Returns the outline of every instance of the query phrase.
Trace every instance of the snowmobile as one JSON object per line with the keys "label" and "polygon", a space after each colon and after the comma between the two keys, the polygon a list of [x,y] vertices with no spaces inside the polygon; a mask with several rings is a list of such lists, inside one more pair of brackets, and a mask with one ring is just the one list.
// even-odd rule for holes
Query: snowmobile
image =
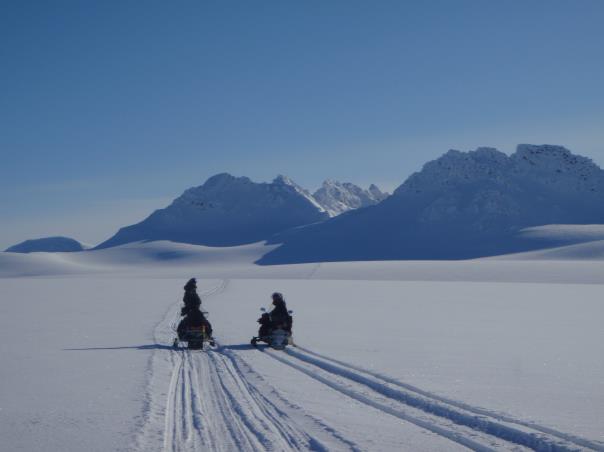
{"label": "snowmobile", "polygon": [[262,342],[267,343],[272,349],[283,350],[288,345],[293,345],[293,339],[291,331],[292,319],[291,315],[294,311],[288,311],[289,315],[289,322],[277,325],[273,325],[268,312],[264,308],[260,308],[263,313],[258,321],[261,324],[258,335],[253,337],[250,342],[252,346],[256,347],[258,342]]}
{"label": "snowmobile", "polygon": [[[204,343],[208,342],[210,346],[215,346],[214,340],[210,335],[205,324],[203,325],[189,325],[184,327],[181,331],[177,331],[178,336],[174,340],[173,344],[174,348],[178,348],[180,342],[187,342],[187,348],[191,350],[203,350]],[[204,310],[203,314],[207,319],[209,313]]]}

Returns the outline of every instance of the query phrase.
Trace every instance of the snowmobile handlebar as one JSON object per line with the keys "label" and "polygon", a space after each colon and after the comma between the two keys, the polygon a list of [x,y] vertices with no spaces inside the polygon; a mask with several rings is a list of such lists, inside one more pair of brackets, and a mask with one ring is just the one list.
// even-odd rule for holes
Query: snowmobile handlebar
{"label": "snowmobile handlebar", "polygon": [[[267,309],[263,307],[261,307],[260,310],[261,312],[266,313],[267,311]],[[291,315],[295,312],[292,310],[288,310],[287,313]]]}

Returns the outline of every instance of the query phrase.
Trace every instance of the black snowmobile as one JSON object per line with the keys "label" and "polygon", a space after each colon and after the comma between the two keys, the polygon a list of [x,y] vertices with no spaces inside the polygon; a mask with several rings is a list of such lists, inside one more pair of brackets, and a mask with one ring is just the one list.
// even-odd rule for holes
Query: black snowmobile
{"label": "black snowmobile", "polygon": [[275,322],[271,319],[271,315],[263,308],[261,308],[262,314],[258,321],[260,325],[258,336],[253,337],[250,342],[252,346],[257,346],[257,342],[263,342],[267,344],[272,348],[279,350],[283,350],[288,345],[293,345],[292,328],[293,322],[292,311],[287,311],[289,315],[285,321]]}
{"label": "black snowmobile", "polygon": [[174,339],[174,347],[177,348],[180,342],[187,342],[187,348],[193,350],[203,350],[204,343],[209,343],[210,346],[216,346],[212,334],[212,328],[206,317],[210,313],[206,312],[202,312],[197,309],[191,309],[187,314],[180,322],[177,328],[178,337]]}
{"label": "black snowmobile", "polygon": [[177,328],[177,336],[174,340],[173,346],[177,349],[179,342],[186,342],[189,349],[203,349],[204,342],[208,342],[211,346],[215,345],[212,336],[212,327],[210,323],[207,319],[208,312],[201,311],[201,299],[197,293],[197,283],[195,278],[190,278],[184,286],[184,292],[183,301],[184,305],[181,309],[181,316],[184,316]]}

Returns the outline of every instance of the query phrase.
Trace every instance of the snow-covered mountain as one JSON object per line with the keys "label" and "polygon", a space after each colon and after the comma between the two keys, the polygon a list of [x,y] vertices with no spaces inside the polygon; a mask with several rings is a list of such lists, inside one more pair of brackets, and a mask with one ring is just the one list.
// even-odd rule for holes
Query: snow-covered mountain
{"label": "snow-covered mountain", "polygon": [[338,215],[347,211],[376,204],[384,200],[389,194],[383,193],[377,186],[373,184],[366,190],[354,184],[347,182],[343,183],[331,180],[326,180],[318,190],[312,195],[332,217]]}
{"label": "snow-covered mountain", "polygon": [[229,174],[223,173],[209,178],[204,184],[187,190],[168,207],[153,212],[148,218],[137,224],[122,228],[112,237],[96,248],[105,248],[137,241],[166,240],[177,242],[215,246],[227,246],[255,242],[269,238],[273,234],[294,227],[321,221],[328,218],[328,214],[314,199],[309,193],[285,176],[278,176],[272,183],[255,183],[246,177],[235,177]]}
{"label": "snow-covered mountain", "polygon": [[49,237],[27,240],[6,249],[6,252],[20,253],[43,252],[69,252],[82,251],[84,248],[81,243],[71,238],[65,237],[57,236],[55,237]]}
{"label": "snow-covered mountain", "polygon": [[418,220],[427,225],[444,221],[462,223],[465,229],[477,231],[497,229],[512,230],[524,226],[557,223],[573,223],[582,224],[601,218],[604,211],[598,204],[604,199],[604,172],[588,158],[572,154],[569,150],[559,146],[543,145],[519,145],[516,152],[510,156],[491,148],[480,148],[472,152],[449,151],[440,158],[425,165],[421,172],[414,174],[395,191],[394,195],[401,201],[421,205]]}
{"label": "snow-covered mountain", "polygon": [[[421,171],[412,175],[389,197],[379,204],[276,238],[284,244],[259,262],[268,263],[343,260],[400,259],[461,259],[528,250],[537,246],[535,241],[517,232],[523,228],[547,224],[604,224],[604,171],[589,159],[572,153],[563,147],[547,145],[519,145],[515,153],[509,156],[492,148],[481,148],[470,152],[450,151],[439,158],[424,165]],[[548,246],[539,240],[538,247]]]}

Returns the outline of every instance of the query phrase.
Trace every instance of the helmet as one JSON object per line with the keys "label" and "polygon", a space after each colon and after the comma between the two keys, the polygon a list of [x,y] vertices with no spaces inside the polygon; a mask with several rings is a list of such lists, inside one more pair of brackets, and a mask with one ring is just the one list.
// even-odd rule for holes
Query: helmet
{"label": "helmet", "polygon": [[185,284],[184,289],[187,290],[195,289],[197,288],[196,283],[196,279],[194,278],[192,278]]}
{"label": "helmet", "polygon": [[282,293],[278,292],[274,292],[271,297],[272,297],[273,302],[284,302],[284,298]]}

